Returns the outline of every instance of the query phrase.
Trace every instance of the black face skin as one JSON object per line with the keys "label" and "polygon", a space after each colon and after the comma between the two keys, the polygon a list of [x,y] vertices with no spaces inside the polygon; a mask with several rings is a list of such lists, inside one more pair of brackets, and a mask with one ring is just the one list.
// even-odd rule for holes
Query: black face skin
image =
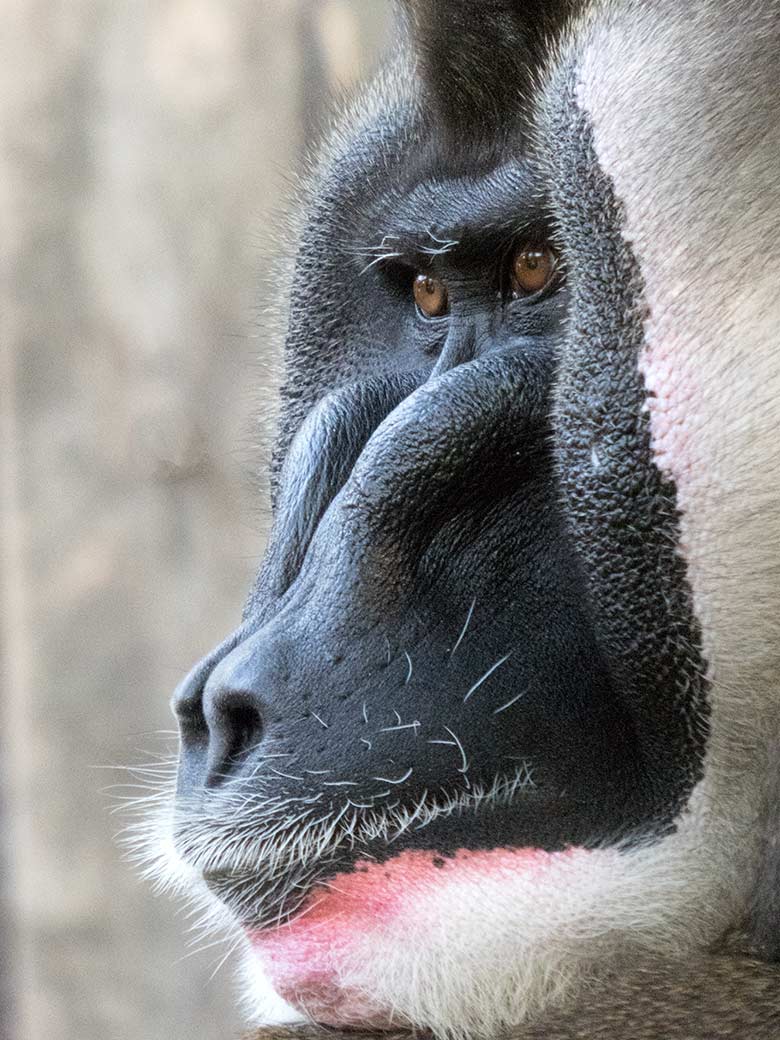
{"label": "black face skin", "polygon": [[[369,856],[381,860],[409,847],[446,855],[462,849],[628,845],[668,834],[700,774],[707,729],[698,633],[677,545],[675,493],[653,465],[636,360],[641,341],[642,287],[619,233],[621,215],[602,176],[573,193],[566,170],[595,168],[586,127],[573,122],[574,102],[564,82],[560,112],[544,113],[545,131],[577,154],[559,165],[531,142],[530,105],[518,113],[518,88],[541,47],[540,14],[526,2],[489,4],[502,29],[487,46],[470,3],[415,4],[410,35],[423,71],[396,77],[409,89],[375,105],[323,168],[308,212],[292,290],[283,408],[275,465],[274,530],[240,630],[190,675],[176,695],[182,738],[177,839],[184,856],[200,862],[192,831],[207,803],[212,814],[236,792],[270,791],[277,815],[257,813],[256,832],[279,827],[279,807],[316,806],[322,818],[358,818],[497,789],[501,794],[487,813],[466,808],[368,845],[338,840],[290,886],[274,878],[274,892],[257,893],[257,879],[230,866],[211,871],[210,884],[255,927],[297,908],[308,886]],[[517,249],[553,242],[562,267],[537,295],[512,297],[510,272]],[[449,293],[449,313],[427,319],[414,304],[413,281],[419,271],[443,280]],[[547,31],[559,24],[568,5],[544,4]],[[607,289],[589,311],[592,279]],[[566,323],[574,306],[590,334]],[[584,199],[581,212],[570,211],[571,195]],[[594,329],[605,349],[592,351]]]}

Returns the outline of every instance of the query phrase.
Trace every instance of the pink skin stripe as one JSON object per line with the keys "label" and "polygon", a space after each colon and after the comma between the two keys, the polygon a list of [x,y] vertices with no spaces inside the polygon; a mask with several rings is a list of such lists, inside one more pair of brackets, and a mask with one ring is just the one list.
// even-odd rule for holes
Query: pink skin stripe
{"label": "pink skin stripe", "polygon": [[392,1025],[388,1012],[373,1006],[365,994],[347,990],[340,981],[345,963],[355,941],[381,935],[383,928],[403,915],[417,921],[426,893],[451,881],[478,883],[480,879],[503,874],[542,880],[550,865],[583,850],[550,853],[537,849],[475,851],[461,850],[447,859],[427,851],[405,851],[383,864],[360,860],[352,872],[337,875],[325,884],[314,889],[296,919],[278,929],[249,932],[249,937],[268,974],[272,984],[282,998],[324,1025],[386,1028]]}
{"label": "pink skin stripe", "polygon": [[[608,91],[605,98],[603,58],[600,50],[588,52],[576,93],[580,108],[590,116],[594,129],[596,154],[601,168],[612,178],[616,192],[627,210],[623,235],[640,263],[648,312],[645,324],[645,345],[639,359],[639,370],[645,383],[654,457],[657,467],[676,482],[678,507],[684,515],[695,509],[693,499],[701,487],[706,470],[700,457],[703,395],[698,366],[692,354],[699,325],[696,313],[690,313],[691,299],[699,306],[707,297],[706,287],[695,285],[702,272],[696,268],[689,270],[690,258],[664,208],[665,195],[654,197],[646,188],[647,169],[637,160],[633,151],[625,147],[619,119],[627,118]],[[689,544],[685,536],[679,549],[687,556]]]}

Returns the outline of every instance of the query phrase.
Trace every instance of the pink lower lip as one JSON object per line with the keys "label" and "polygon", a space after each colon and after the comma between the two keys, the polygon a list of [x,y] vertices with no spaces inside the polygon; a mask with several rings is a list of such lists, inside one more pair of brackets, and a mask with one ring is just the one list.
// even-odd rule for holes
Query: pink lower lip
{"label": "pink lower lip", "polygon": [[405,851],[384,863],[358,861],[353,871],[336,876],[312,890],[300,913],[290,923],[275,929],[248,932],[248,936],[279,995],[324,1025],[384,1028],[394,1024],[387,1009],[372,1006],[367,996],[343,988],[344,966],[356,944],[382,935],[386,928],[403,915],[418,922],[425,913],[425,894],[451,880],[461,882],[504,873],[542,879],[551,863],[583,850],[549,853],[538,849],[474,851],[462,850],[447,858],[428,852]]}

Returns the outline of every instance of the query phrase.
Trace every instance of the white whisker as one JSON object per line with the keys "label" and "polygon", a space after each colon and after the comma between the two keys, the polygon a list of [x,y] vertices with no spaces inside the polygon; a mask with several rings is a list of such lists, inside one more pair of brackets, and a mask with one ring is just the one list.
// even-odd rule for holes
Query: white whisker
{"label": "white whisker", "polygon": [[502,713],[510,708],[524,697],[527,693],[527,689],[524,689],[509,701],[505,704],[495,710],[492,714],[496,715]]}
{"label": "white whisker", "polygon": [[511,653],[506,655],[494,664],[468,691],[464,698],[464,704],[468,701],[474,692],[500,667],[511,657]]}
{"label": "white whisker", "polygon": [[411,766],[404,775],[398,779],[392,779],[376,776],[371,778],[378,782],[388,783],[392,785],[398,785],[403,783],[411,777],[413,773],[413,769]]}
{"label": "white whisker", "polygon": [[414,722],[407,724],[401,724],[394,726],[381,728],[379,732],[395,732],[410,729],[414,729],[416,731],[422,724],[416,720]]}
{"label": "white whisker", "polygon": [[448,727],[444,725],[444,729],[450,734],[459,750],[462,758],[462,765],[458,771],[465,775],[468,771],[469,766],[467,757],[462,743],[455,733]]}
{"label": "white whisker", "polygon": [[476,598],[474,598],[469,609],[464,626],[451,652],[451,657],[455,653],[461,644],[466,634],[472,618],[476,603]]}

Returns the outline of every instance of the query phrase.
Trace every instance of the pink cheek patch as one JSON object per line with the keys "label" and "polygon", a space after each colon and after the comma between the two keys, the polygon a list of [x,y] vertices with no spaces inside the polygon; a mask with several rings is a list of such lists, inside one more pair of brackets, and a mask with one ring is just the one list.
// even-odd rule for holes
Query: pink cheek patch
{"label": "pink cheek patch", "polygon": [[687,496],[693,484],[696,467],[695,434],[698,416],[699,388],[685,360],[685,353],[672,331],[662,322],[650,317],[646,324],[647,345],[638,363],[648,394],[647,408],[650,415],[652,443],[655,461],[659,469],[676,481],[679,508],[685,513],[688,508]]}
{"label": "pink cheek patch", "polygon": [[447,858],[430,852],[406,851],[384,863],[359,861],[352,872],[340,874],[314,889],[296,918],[280,928],[249,933],[249,937],[278,995],[323,1024],[338,1026],[360,1025],[381,1028],[391,1025],[387,1013],[370,1006],[364,995],[349,991],[342,983],[345,964],[357,941],[365,941],[406,917],[418,928],[426,916],[425,895],[450,883],[455,884],[522,875],[525,883],[543,882],[549,867],[584,851],[574,849],[552,854],[537,849],[513,850],[499,849],[475,852],[462,850]]}
{"label": "pink cheek patch", "polygon": [[[704,402],[701,384],[701,360],[712,353],[706,350],[696,361],[695,338],[705,333],[699,308],[710,297],[703,264],[691,269],[684,245],[670,246],[679,240],[679,232],[667,215],[671,208],[647,189],[645,167],[633,161],[633,153],[625,148],[626,132],[619,122],[628,116],[604,89],[604,59],[600,51],[591,50],[585,59],[576,95],[580,109],[589,115],[594,131],[595,149],[600,168],[612,179],[616,192],[627,212],[623,235],[634,254],[641,272],[648,315],[645,322],[645,345],[638,362],[646,390],[654,460],[658,468],[676,483],[677,503],[683,514],[694,508],[697,476],[703,470],[700,457],[701,411]],[[692,312],[691,300],[698,302]]]}

